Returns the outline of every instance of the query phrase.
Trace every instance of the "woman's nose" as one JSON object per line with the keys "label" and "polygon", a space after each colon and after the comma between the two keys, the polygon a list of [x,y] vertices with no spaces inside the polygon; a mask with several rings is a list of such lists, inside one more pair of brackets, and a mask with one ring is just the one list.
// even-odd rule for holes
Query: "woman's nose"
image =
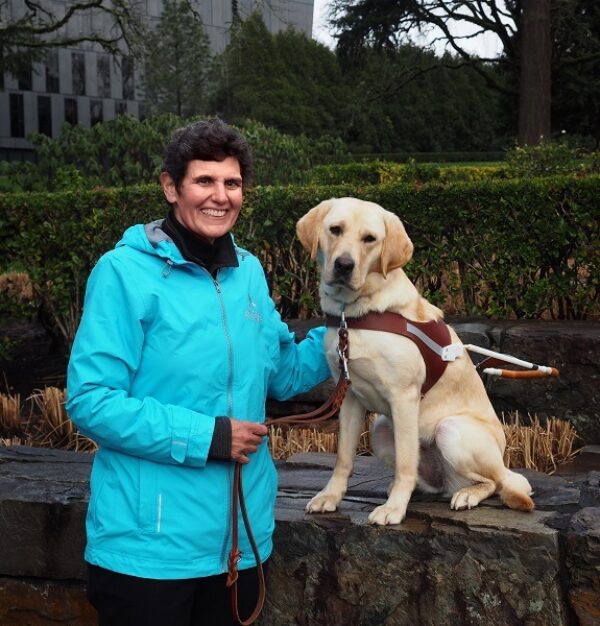
{"label": "woman's nose", "polygon": [[224,183],[216,182],[213,189],[213,196],[215,200],[222,203],[227,201],[227,196],[225,187]]}

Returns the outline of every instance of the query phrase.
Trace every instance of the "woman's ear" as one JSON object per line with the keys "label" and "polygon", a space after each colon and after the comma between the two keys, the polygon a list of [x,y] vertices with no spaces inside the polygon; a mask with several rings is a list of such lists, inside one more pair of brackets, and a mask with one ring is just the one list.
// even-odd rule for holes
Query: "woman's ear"
{"label": "woman's ear", "polygon": [[314,207],[297,222],[296,231],[299,240],[305,249],[310,252],[312,261],[316,260],[318,248],[320,231],[323,220],[333,205],[333,199],[323,201]]}
{"label": "woman's ear", "polygon": [[172,204],[176,203],[178,196],[177,191],[174,180],[168,172],[162,172],[160,175],[160,180],[163,191],[166,199],[168,203]]}

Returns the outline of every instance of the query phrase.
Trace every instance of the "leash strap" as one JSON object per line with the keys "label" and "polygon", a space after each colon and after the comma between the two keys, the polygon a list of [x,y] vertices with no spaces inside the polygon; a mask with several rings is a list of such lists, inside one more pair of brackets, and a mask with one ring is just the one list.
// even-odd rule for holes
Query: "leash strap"
{"label": "leash strap", "polygon": [[[249,626],[255,622],[262,610],[265,602],[266,592],[264,573],[259,552],[254,539],[245,504],[242,483],[242,464],[236,462],[234,468],[234,475],[232,493],[232,545],[228,560],[228,574],[226,582],[226,586],[231,589],[231,605],[234,618],[239,626]],[[328,420],[338,411],[342,404],[348,388],[351,383],[348,370],[349,347],[348,340],[348,329],[342,314],[342,320],[338,332],[338,349],[340,376],[333,392],[323,405],[308,413],[291,415],[275,419],[267,419],[265,424],[270,425],[274,423],[283,424],[294,424],[319,423]],[[257,604],[249,617],[243,621],[239,614],[237,581],[239,575],[238,564],[242,554],[239,548],[238,509],[238,503],[242,516],[244,525],[253,553],[257,566],[258,584],[259,590]]]}
{"label": "leash strap", "polygon": [[[264,605],[266,591],[263,567],[258,549],[252,533],[246,509],[242,485],[242,463],[236,462],[234,469],[234,475],[232,497],[232,548],[229,555],[228,564],[228,574],[226,584],[231,590],[231,605],[234,618],[240,626],[249,626],[254,623],[261,612]],[[257,603],[251,615],[243,621],[239,614],[237,583],[238,579],[238,563],[242,555],[239,549],[238,524],[238,502],[241,511],[244,525],[257,565],[257,569],[259,593]]]}

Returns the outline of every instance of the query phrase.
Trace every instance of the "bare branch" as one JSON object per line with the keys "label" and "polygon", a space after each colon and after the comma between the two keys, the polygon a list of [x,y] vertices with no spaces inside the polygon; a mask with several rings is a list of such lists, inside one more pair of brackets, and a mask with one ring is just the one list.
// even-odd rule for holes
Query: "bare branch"
{"label": "bare branch", "polygon": [[[0,21],[0,39],[2,43],[2,55],[0,59],[0,69],[14,70],[29,50],[29,58],[34,58],[47,48],[70,46],[86,42],[100,45],[107,51],[115,54],[127,51],[134,53],[145,32],[143,20],[136,10],[136,3],[129,0],[81,0],[57,5],[64,8],[60,11],[50,9],[51,5],[40,0],[24,0],[23,6],[25,10],[22,16],[16,19]],[[109,31],[93,29],[74,36],[65,34],[65,27],[78,15],[87,15],[91,13],[110,17],[111,27]],[[7,6],[5,1],[1,6]]]}

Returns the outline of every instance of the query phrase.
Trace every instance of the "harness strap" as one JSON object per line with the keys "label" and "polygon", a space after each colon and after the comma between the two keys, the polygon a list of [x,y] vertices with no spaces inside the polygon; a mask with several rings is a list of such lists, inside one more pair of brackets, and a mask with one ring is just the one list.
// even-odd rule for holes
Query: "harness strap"
{"label": "harness strap", "polygon": [[[426,377],[421,390],[422,395],[428,392],[440,378],[448,365],[448,361],[442,360],[441,356],[443,347],[448,346],[452,341],[448,327],[443,320],[423,322],[409,320],[400,314],[391,312],[372,312],[360,318],[346,318],[348,328],[354,329],[383,331],[403,336],[413,341],[419,349],[426,366]],[[326,319],[326,326],[339,326],[340,318],[328,315]]]}

